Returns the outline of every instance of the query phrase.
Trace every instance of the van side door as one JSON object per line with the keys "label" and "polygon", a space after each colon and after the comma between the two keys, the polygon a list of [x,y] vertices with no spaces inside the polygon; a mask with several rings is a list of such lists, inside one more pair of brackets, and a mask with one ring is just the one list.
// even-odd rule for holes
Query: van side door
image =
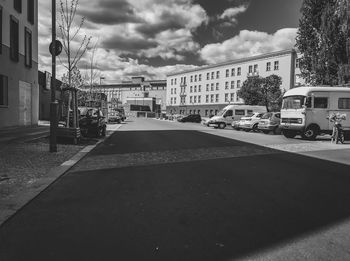
{"label": "van side door", "polygon": [[232,122],[234,117],[233,116],[233,110],[231,109],[226,111],[224,117],[226,125],[227,123],[229,126]]}
{"label": "van side door", "polygon": [[[345,130],[350,130],[350,93],[342,92],[334,92],[336,93],[331,93],[331,106],[329,112],[329,114],[336,113],[342,114],[346,114],[346,119],[341,122],[342,125]],[[333,123],[329,122],[329,128],[332,129],[333,127]]]}
{"label": "van side door", "polygon": [[329,123],[327,119],[328,113],[329,115],[330,103],[329,92],[316,92],[312,94],[313,98],[313,107],[312,111],[309,116],[306,120],[306,127],[311,124],[317,124],[320,128],[322,130],[328,130],[329,128]]}

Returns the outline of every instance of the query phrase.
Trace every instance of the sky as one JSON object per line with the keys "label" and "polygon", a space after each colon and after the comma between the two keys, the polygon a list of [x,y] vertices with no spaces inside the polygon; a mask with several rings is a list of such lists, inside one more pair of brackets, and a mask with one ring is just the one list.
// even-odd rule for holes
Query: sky
{"label": "sky", "polygon": [[[81,40],[84,36],[91,37],[90,47],[79,62],[78,67],[84,77],[89,77],[86,69],[89,68],[93,57],[95,79],[102,77],[103,84],[116,83],[129,80],[133,76],[143,76],[148,80],[155,80],[166,79],[167,74],[196,68],[202,66],[275,51],[294,48],[302,0],[93,0],[79,0],[78,6],[73,27],[79,25],[83,17],[84,23],[78,35],[72,42],[72,49],[73,53],[79,48]],[[39,0],[39,69],[43,71],[51,71],[51,59],[48,49],[51,39],[51,1]],[[66,70],[62,65],[65,60],[63,53],[58,61],[57,74],[59,79]],[[60,2],[65,0],[56,0],[58,11]],[[60,14],[58,12],[57,17],[59,21]]]}

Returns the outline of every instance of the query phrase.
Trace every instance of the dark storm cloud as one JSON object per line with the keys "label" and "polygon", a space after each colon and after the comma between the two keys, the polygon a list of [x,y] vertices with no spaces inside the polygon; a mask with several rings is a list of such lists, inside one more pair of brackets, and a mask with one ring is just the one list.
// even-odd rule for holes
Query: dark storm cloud
{"label": "dark storm cloud", "polygon": [[153,48],[157,46],[158,44],[154,41],[145,39],[135,38],[125,38],[121,36],[114,36],[116,37],[112,37],[105,40],[101,43],[101,47],[107,49],[113,49],[123,51],[132,52]]}
{"label": "dark storm cloud", "polygon": [[89,21],[95,23],[112,25],[116,24],[129,23],[127,22],[136,23],[141,22],[141,20],[136,16],[132,5],[131,5],[125,0],[104,0],[99,2],[94,2],[85,6],[81,6],[79,14],[85,17]]}

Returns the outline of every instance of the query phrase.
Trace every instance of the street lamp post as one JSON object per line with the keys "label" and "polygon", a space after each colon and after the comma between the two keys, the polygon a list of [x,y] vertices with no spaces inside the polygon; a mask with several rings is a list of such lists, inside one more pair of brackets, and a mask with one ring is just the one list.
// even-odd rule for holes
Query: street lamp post
{"label": "street lamp post", "polygon": [[58,122],[57,118],[58,110],[58,103],[56,100],[56,0],[52,0],[52,69],[51,88],[51,92],[50,115],[50,152],[57,152],[57,134]]}

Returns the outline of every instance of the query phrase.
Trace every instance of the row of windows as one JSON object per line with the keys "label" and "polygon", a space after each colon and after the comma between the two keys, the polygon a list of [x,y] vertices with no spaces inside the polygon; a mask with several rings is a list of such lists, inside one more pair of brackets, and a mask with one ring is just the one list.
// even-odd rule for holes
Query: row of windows
{"label": "row of windows", "polygon": [[[29,23],[34,24],[35,12],[35,0],[27,0],[27,19]],[[18,13],[22,13],[22,0],[14,0],[14,8]]]}
{"label": "row of windows", "polygon": [[[237,67],[237,71],[236,72],[236,68],[228,69],[226,69],[225,74],[226,77],[235,76],[237,72],[237,76],[241,76],[241,67]],[[207,80],[214,79],[219,79],[220,77],[220,71],[212,71],[214,72],[209,72],[205,75]],[[249,65],[248,68],[248,73],[250,74],[254,72],[254,73],[258,73],[258,64],[254,64],[256,65]],[[194,82],[201,81],[202,79],[202,74],[197,74],[199,75],[191,75],[190,78],[190,82]],[[279,61],[274,61],[273,65],[273,69],[275,70],[279,70]],[[271,71],[271,62],[267,62],[266,65],[266,71]],[[180,82],[184,84],[186,83],[186,77],[181,77]],[[171,79],[171,85],[176,85],[176,78],[172,78],[174,79]]]}
{"label": "row of windows", "polygon": [[[328,108],[329,102],[329,98],[327,97],[314,97],[313,104],[313,108],[319,108],[323,109]],[[350,98],[338,98],[338,109],[350,109]],[[312,105],[311,98],[310,96],[307,102],[306,101],[306,106],[310,109]]]}
{"label": "row of windows", "polygon": [[[225,88],[226,90],[230,88],[233,89],[235,88],[235,84],[236,82],[236,87],[239,88],[241,87],[241,81],[239,80],[235,81],[228,82],[227,80],[225,83]],[[209,84],[206,84],[206,91],[210,91],[219,90],[220,85],[218,84],[220,83],[216,83],[214,87],[214,83]],[[198,85],[193,86],[190,86],[190,93],[202,92],[200,91],[202,91],[201,86],[202,85]],[[171,94],[176,94],[176,88],[172,88],[170,89]],[[186,87],[181,87],[181,93],[183,93],[186,91]]]}
{"label": "row of windows", "polygon": [[[18,19],[11,15],[10,18],[10,59],[15,62],[19,62],[19,23]],[[32,34],[31,30],[26,27],[25,26],[24,35],[24,41],[25,47],[24,45],[25,57],[25,66],[30,67],[32,67]],[[0,8],[0,53],[2,53],[2,38],[3,18],[3,11],[1,5]]]}

